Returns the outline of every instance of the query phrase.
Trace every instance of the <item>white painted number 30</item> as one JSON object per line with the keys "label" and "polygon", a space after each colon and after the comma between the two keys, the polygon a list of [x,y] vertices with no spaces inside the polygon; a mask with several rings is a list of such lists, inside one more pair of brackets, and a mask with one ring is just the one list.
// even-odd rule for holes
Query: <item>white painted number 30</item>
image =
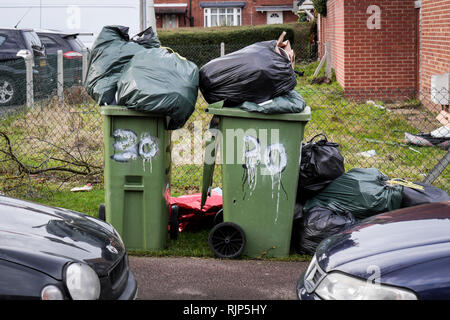
{"label": "white painted number 30", "polygon": [[129,160],[136,160],[139,156],[144,160],[150,161],[159,153],[158,139],[145,132],[141,134],[140,139],[138,137],[133,131],[125,129],[116,129],[113,133],[113,137],[115,141],[113,145],[114,153],[111,158],[116,161],[121,162],[126,162]]}

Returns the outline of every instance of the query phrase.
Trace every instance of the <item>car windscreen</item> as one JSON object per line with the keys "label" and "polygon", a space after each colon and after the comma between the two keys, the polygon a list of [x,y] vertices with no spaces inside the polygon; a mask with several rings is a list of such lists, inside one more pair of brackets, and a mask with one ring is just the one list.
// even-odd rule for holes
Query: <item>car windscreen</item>
{"label": "car windscreen", "polygon": [[2,46],[6,39],[6,36],[0,35],[0,48]]}
{"label": "car windscreen", "polygon": [[40,39],[37,34],[33,31],[24,31],[23,34],[27,44],[28,45],[32,48],[35,46],[36,47],[42,48],[42,44]]}

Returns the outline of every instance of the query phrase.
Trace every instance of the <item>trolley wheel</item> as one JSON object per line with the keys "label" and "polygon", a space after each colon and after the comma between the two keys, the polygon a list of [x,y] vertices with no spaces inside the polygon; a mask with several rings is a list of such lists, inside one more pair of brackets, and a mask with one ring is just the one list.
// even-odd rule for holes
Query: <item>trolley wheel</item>
{"label": "trolley wheel", "polygon": [[177,205],[173,205],[172,207],[171,205],[170,215],[170,219],[169,223],[170,229],[170,239],[176,240],[178,239],[179,227],[179,208]]}
{"label": "trolley wheel", "polygon": [[213,220],[213,224],[214,226],[218,224],[223,222],[223,209],[220,209],[215,215]]}
{"label": "trolley wheel", "polygon": [[241,227],[234,223],[230,222],[223,222],[213,227],[209,235],[208,243],[215,256],[219,258],[227,259],[231,259],[238,258],[242,253],[245,247],[246,243],[246,239],[245,234]]}
{"label": "trolley wheel", "polygon": [[106,222],[106,211],[105,204],[100,204],[98,212],[98,215],[99,219]]}

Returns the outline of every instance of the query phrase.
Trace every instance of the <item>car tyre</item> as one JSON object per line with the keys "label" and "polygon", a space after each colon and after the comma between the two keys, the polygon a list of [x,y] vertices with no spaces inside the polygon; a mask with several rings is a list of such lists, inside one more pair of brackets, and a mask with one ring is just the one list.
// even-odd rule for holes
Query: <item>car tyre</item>
{"label": "car tyre", "polygon": [[234,223],[230,222],[223,222],[218,224],[210,231],[208,242],[210,247],[215,256],[222,259],[233,259],[237,258],[241,256],[246,244],[246,237],[244,232],[241,227]]}
{"label": "car tyre", "polygon": [[23,99],[23,95],[20,94],[19,89],[15,82],[11,77],[7,76],[0,76],[0,107],[14,105],[18,104],[22,102],[20,98],[21,96]]}

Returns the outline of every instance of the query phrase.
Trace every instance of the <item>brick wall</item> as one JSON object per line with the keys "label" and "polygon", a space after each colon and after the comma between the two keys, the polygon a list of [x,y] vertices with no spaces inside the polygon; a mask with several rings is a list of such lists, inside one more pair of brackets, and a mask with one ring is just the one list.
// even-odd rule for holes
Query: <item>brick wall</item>
{"label": "brick wall", "polygon": [[[430,93],[431,75],[436,74],[446,73],[450,72],[450,0],[422,0],[421,25],[420,72],[420,78],[419,85],[421,93],[425,96],[425,100],[429,100]],[[440,107],[435,105],[434,108]]]}
{"label": "brick wall", "polygon": [[[397,95],[399,91],[403,92],[412,92],[416,86],[416,19],[413,0],[328,0],[328,16],[321,21],[321,46],[327,41],[332,41],[332,64],[339,82],[348,92],[361,91],[383,91],[392,90],[392,94],[387,94],[386,98]],[[371,14],[367,14],[367,10],[370,5],[376,5],[381,9],[380,16],[380,29],[371,29],[367,28],[367,22]]]}

